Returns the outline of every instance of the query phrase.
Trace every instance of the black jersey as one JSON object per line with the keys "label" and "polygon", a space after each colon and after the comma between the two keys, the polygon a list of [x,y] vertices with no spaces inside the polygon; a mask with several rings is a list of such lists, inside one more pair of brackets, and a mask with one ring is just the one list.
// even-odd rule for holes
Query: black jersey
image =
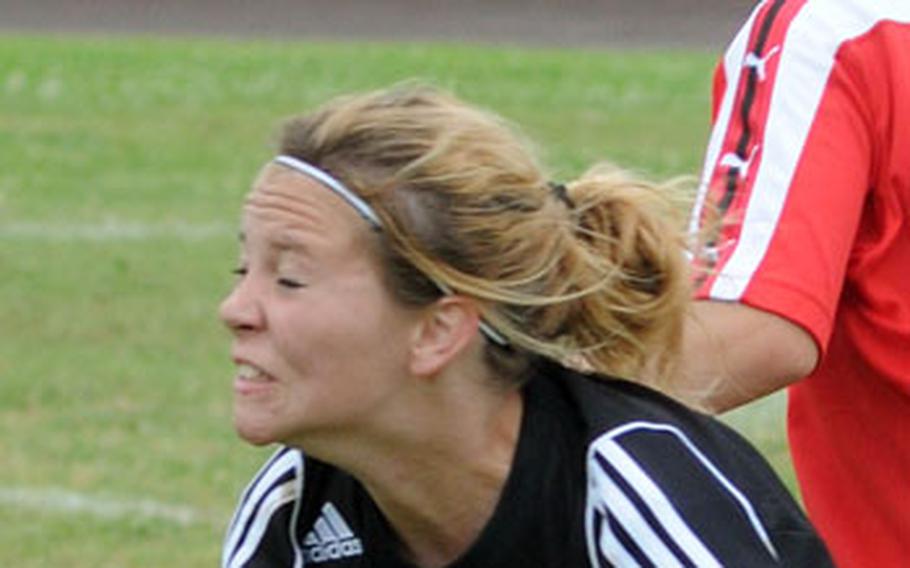
{"label": "black jersey", "polygon": [[[495,511],[477,539],[450,568],[687,567],[832,566],[825,548],[797,505],[764,460],[744,439],[718,421],[694,412],[649,389],[628,382],[583,375],[549,362],[540,362],[523,390],[525,405],[515,459]],[[399,540],[361,484],[345,472],[286,447],[275,452],[243,494],[225,539],[222,567],[393,568],[413,566],[402,556]]]}

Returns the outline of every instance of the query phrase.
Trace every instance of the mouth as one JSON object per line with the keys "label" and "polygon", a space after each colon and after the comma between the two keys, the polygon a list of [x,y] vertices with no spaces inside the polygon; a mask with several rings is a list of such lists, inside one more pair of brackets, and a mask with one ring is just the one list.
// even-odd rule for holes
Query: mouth
{"label": "mouth", "polygon": [[259,393],[266,389],[271,385],[277,382],[276,379],[261,369],[255,366],[245,362],[238,362],[234,383],[234,389],[237,394],[242,395],[250,395]]}
{"label": "mouth", "polygon": [[264,371],[254,366],[247,363],[240,363],[237,367],[237,379],[242,381],[257,382],[266,382],[272,380]]}

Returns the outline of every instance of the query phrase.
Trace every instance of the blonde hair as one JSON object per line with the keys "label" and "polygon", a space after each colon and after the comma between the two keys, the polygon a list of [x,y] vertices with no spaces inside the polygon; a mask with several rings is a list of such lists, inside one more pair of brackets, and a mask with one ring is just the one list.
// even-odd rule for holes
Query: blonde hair
{"label": "blonde hair", "polygon": [[499,374],[517,380],[536,354],[599,373],[635,378],[649,360],[664,369],[673,362],[679,347],[682,321],[689,293],[682,227],[669,194],[674,188],[649,184],[607,164],[594,167],[576,181],[554,189],[524,138],[499,117],[466,104],[446,92],[422,85],[408,84],[366,94],[336,98],[312,113],[289,120],[284,127],[279,150],[326,170],[370,203],[381,218],[385,230],[379,235],[381,255],[390,289],[404,304],[427,305],[441,296],[439,285],[479,300],[484,320],[509,341],[509,349],[489,342],[486,355]]}

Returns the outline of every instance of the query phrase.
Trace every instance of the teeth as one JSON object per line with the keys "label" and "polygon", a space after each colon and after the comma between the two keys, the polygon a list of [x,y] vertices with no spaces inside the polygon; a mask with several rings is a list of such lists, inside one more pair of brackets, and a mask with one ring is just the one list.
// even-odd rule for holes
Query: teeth
{"label": "teeth", "polygon": [[252,381],[263,381],[267,379],[266,375],[260,370],[250,365],[244,364],[239,364],[237,370],[237,375],[241,380]]}

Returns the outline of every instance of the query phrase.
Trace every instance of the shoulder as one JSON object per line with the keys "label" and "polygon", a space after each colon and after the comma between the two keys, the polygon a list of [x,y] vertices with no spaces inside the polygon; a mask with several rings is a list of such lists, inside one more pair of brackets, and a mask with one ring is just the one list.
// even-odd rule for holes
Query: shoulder
{"label": "shoulder", "polygon": [[[737,37],[729,46],[724,66],[729,73],[748,83],[745,91],[768,91],[761,85],[767,80],[771,81],[779,92],[775,97],[787,97],[791,100],[803,100],[807,106],[830,90],[847,88],[848,81],[828,81],[832,70],[845,66],[848,59],[854,62],[847,67],[866,66],[879,67],[884,54],[878,50],[890,51],[899,58],[905,50],[902,42],[888,41],[880,32],[883,25],[904,27],[910,23],[910,4],[903,2],[869,2],[865,0],[813,0],[775,1],[767,0],[758,4]],[[844,57],[847,48],[855,55]],[[766,96],[759,93],[751,94],[759,97]],[[800,112],[812,109],[800,108]]]}
{"label": "shoulder", "polygon": [[623,381],[576,375],[570,381],[589,433],[585,461],[587,488],[585,499],[585,530],[592,566],[625,565],[768,566],[788,563],[794,557],[805,559],[804,566],[830,566],[826,551],[802,512],[766,462],[749,443],[725,425],[646,387]]}
{"label": "shoulder", "polygon": [[769,50],[780,44],[793,45],[805,44],[820,49],[820,53],[806,53],[811,57],[820,57],[837,49],[839,44],[864,35],[877,25],[885,22],[900,23],[910,22],[910,6],[902,2],[870,2],[866,0],[764,0],[757,3],[728,47],[728,52],[739,43],[746,43],[753,53]]}
{"label": "shoulder", "polygon": [[[282,446],[265,463],[241,495],[225,538],[222,556],[222,567],[246,566],[251,558],[264,548],[264,541],[274,538],[274,526],[279,525],[284,526],[283,535],[289,537],[292,524],[291,519],[298,515],[304,487],[305,473],[305,461],[301,451]],[[289,538],[280,546],[269,545],[270,550],[279,551],[292,545],[293,540]]]}
{"label": "shoulder", "polygon": [[688,407],[661,392],[637,382],[605,375],[579,372],[565,368],[555,363],[549,362],[542,372],[556,380],[583,418],[592,437],[596,437],[609,430],[642,420],[677,423],[708,424],[712,425],[716,422],[707,416]]}
{"label": "shoulder", "polygon": [[[906,28],[910,21],[910,2],[869,2],[865,0],[766,0],[758,3],[745,23],[728,47],[718,69],[722,78],[714,93],[718,107],[725,100],[718,123],[725,131],[728,125],[737,125],[740,117],[759,122],[753,128],[758,137],[765,130],[785,129],[788,137],[800,136],[794,140],[802,140],[820,105],[833,95],[844,100],[833,107],[864,106],[864,97],[855,95],[867,91],[871,78],[890,83],[884,60],[903,59],[904,41],[888,41],[889,35],[879,33],[883,25]],[[738,153],[747,171],[751,161],[750,150],[736,129],[733,141],[741,144]],[[830,79],[835,71],[845,73],[851,78]],[[869,77],[873,69],[883,70],[877,76]],[[731,156],[725,165],[735,165]]]}
{"label": "shoulder", "polygon": [[[585,509],[585,529],[592,566],[656,565],[735,566],[833,566],[828,553],[801,510],[764,461],[745,444],[741,444],[733,437],[712,439],[682,425],[664,422],[637,421],[625,424],[603,433],[589,445],[586,463],[588,486]],[[725,439],[728,446],[714,443]]]}
{"label": "shoulder", "polygon": [[607,376],[582,373],[567,369],[553,362],[545,362],[538,370],[561,394],[550,393],[548,399],[561,398],[584,430],[586,450],[590,457],[590,449],[616,445],[634,447],[637,451],[658,457],[685,449],[687,457],[709,456],[722,462],[733,464],[755,460],[763,463],[762,458],[746,440],[729,427],[712,417],[693,409],[662,393],[639,383]]}
{"label": "shoulder", "polygon": [[[744,558],[760,558],[770,564],[777,560],[777,553],[752,504],[679,429],[664,424],[648,423],[633,423],[624,428],[606,433],[591,444],[587,461],[589,488],[586,505],[586,529],[590,542],[596,544],[595,552],[614,564],[625,565],[649,564],[668,565],[685,562],[700,566],[723,566],[733,559],[736,566]],[[730,557],[721,556],[717,548],[735,555]]]}

